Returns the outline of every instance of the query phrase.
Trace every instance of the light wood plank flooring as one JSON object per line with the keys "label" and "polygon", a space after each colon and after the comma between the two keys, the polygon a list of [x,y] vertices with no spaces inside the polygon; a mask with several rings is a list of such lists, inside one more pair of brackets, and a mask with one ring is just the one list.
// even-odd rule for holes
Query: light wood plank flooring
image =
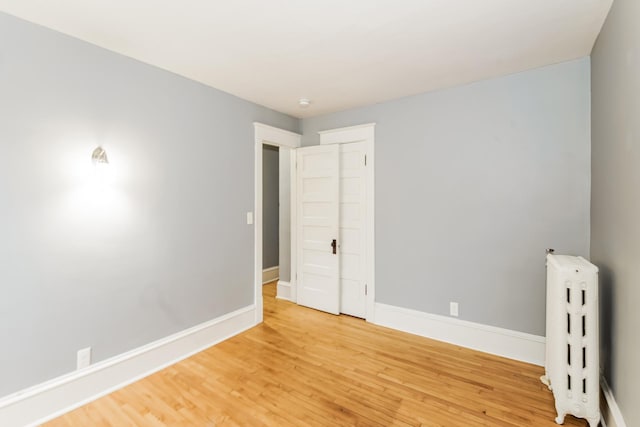
{"label": "light wood plank flooring", "polygon": [[[264,286],[264,323],[231,339],[50,422],[50,426],[338,426],[555,426],[552,394],[539,381],[542,368],[379,327],[348,316],[334,316],[275,299],[275,282]],[[586,422],[567,416],[565,426],[585,426]]]}

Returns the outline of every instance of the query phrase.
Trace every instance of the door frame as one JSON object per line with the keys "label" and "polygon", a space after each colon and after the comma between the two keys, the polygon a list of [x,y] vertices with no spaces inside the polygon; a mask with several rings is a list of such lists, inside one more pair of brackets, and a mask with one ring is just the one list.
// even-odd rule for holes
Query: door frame
{"label": "door frame", "polygon": [[[296,200],[297,190],[296,186],[297,178],[295,149],[301,147],[301,135],[296,133],[254,121],[255,144],[254,185],[254,286],[255,318],[256,324],[263,322],[262,271],[262,226],[262,186],[263,182],[262,155],[262,148],[264,144],[291,149],[290,161],[291,207],[291,261],[290,266],[291,270],[290,293],[289,298],[295,303],[297,299],[296,291],[297,283],[296,275],[297,269],[297,221]],[[367,192],[366,199],[367,221],[366,236],[367,240],[366,271],[367,296],[366,301],[366,321],[375,323],[375,193],[374,189],[375,181],[375,122],[360,125],[326,130],[318,132],[320,136],[320,144],[329,144],[359,142],[365,142],[367,157],[366,180]]]}
{"label": "door frame", "polygon": [[[254,176],[254,286],[255,324],[263,322],[263,305],[262,288],[263,284],[262,279],[263,269],[262,258],[263,252],[262,248],[263,240],[262,236],[263,230],[262,206],[263,198],[263,169],[262,165],[263,159],[263,145],[269,145],[291,150],[291,158],[295,153],[294,149],[301,146],[301,135],[296,133],[271,126],[258,122],[254,122],[254,147],[255,151]],[[292,244],[295,236],[292,235]],[[293,254],[294,247],[292,246],[291,250]],[[292,278],[293,276],[293,265],[292,267]],[[279,165],[280,168],[285,165]],[[287,166],[291,167],[291,163]]]}
{"label": "door frame", "polygon": [[375,199],[374,201],[375,193],[375,127],[376,123],[369,123],[354,126],[332,129],[318,132],[320,136],[320,145],[331,144],[338,144],[358,142],[364,142],[366,154],[366,233],[366,270],[365,277],[367,289],[366,300],[366,311],[365,320],[368,322],[375,322]]}

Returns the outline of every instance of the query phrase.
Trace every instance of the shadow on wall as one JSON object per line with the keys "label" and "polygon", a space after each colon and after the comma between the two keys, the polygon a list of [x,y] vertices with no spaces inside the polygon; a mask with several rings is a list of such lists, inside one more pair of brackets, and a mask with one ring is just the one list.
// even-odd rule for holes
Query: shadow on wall
{"label": "shadow on wall", "polygon": [[[613,311],[614,291],[615,287],[614,284],[615,280],[613,271],[606,266],[599,265],[599,287],[600,309],[600,351],[601,369],[603,369],[605,377],[611,379],[616,378],[612,362],[613,356],[612,352],[613,346],[612,330],[615,330]],[[613,383],[608,386],[614,387]]]}

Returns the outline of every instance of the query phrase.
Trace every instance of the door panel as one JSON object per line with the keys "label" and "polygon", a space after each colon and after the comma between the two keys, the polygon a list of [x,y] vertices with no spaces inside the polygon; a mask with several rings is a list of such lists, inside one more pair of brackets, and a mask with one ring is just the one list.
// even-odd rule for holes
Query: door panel
{"label": "door panel", "polygon": [[332,251],[331,243],[334,239],[338,239],[339,205],[339,147],[334,145],[297,148],[297,167],[298,257],[298,279],[297,302],[302,305],[335,314],[340,314],[339,256]]}
{"label": "door panel", "polygon": [[340,239],[340,269],[341,313],[363,318],[366,316],[365,276],[366,272],[366,220],[366,181],[364,160],[365,150],[365,143],[361,142],[340,144],[340,216],[339,221]]}
{"label": "door panel", "polygon": [[[337,314],[342,313],[364,318],[366,314],[365,276],[366,272],[366,182],[364,161],[365,143],[354,143],[298,148],[297,198],[298,202],[298,304]],[[333,239],[337,239],[337,254],[333,254],[330,244]]]}

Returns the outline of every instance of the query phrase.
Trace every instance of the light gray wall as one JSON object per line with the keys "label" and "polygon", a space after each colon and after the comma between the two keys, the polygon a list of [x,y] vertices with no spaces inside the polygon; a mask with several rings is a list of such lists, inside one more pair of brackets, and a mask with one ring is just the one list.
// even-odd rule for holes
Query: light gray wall
{"label": "light gray wall", "polygon": [[291,196],[290,192],[291,188],[290,159],[291,153],[290,149],[281,147],[279,151],[279,163],[280,167],[279,184],[279,196],[280,200],[279,213],[279,275],[281,281],[290,282],[291,276],[291,236],[290,229],[291,225],[290,221],[291,213]]}
{"label": "light gray wall", "polygon": [[591,234],[592,260],[600,267],[601,333],[601,357],[607,378],[628,426],[640,426],[640,367],[637,362],[640,352],[640,261],[640,25],[640,3],[636,0],[615,0],[592,54],[592,198],[591,211],[592,219]]}
{"label": "light gray wall", "polygon": [[[0,397],[75,369],[76,350],[92,345],[96,362],[253,303],[253,227],[246,224],[246,212],[254,210],[254,120],[297,132],[299,121],[162,70],[0,13]],[[94,180],[89,154],[101,143],[110,155],[110,181],[98,187]]]}
{"label": "light gray wall", "polygon": [[590,65],[587,58],[522,73],[315,118],[303,120],[303,145],[318,144],[317,131],[371,122],[377,122],[375,133],[376,301],[384,303],[439,314],[448,314],[449,301],[459,301],[461,319],[542,335],[545,323],[545,248],[552,247],[559,253],[589,256],[590,150]]}
{"label": "light gray wall", "polygon": [[279,256],[279,248],[278,246],[279,234],[279,156],[278,147],[263,145],[263,269],[278,266]]}

